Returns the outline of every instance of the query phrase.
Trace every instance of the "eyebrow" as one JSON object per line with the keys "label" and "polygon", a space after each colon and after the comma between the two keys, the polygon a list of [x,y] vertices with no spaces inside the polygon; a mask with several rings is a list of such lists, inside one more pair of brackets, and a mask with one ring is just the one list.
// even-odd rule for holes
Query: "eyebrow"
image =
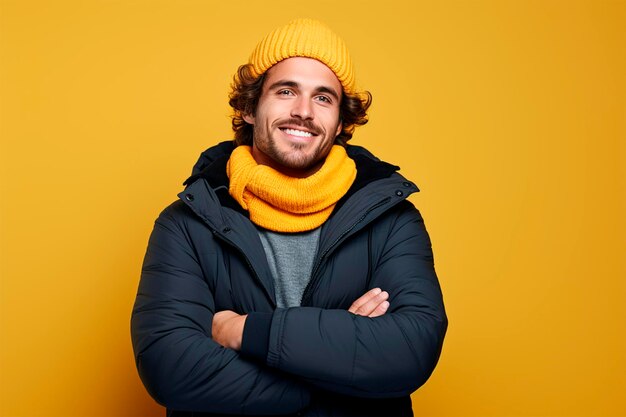
{"label": "eyebrow", "polygon": [[[297,82],[293,81],[285,80],[280,80],[275,82],[268,87],[268,90],[272,90],[281,87],[301,88]],[[317,86],[314,91],[317,93],[326,93],[334,97],[339,102],[339,96],[335,90],[326,86]]]}

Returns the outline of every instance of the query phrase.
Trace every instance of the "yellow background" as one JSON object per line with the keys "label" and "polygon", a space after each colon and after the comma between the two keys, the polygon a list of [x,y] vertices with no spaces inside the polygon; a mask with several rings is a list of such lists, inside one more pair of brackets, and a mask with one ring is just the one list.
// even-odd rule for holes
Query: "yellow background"
{"label": "yellow background", "polygon": [[427,384],[412,396],[417,416],[626,416],[626,1],[285,1],[133,0],[51,1],[0,0],[1,270],[1,416],[134,416],[165,415],[144,391],[134,367],[129,334],[129,320],[147,240],[157,213],[173,200],[201,150],[231,136],[226,95],[231,76],[265,33],[295,17],[322,19],[344,37],[355,59],[359,85],[374,95],[370,124],[358,130],[352,143],[367,146],[379,156],[397,164],[423,191],[411,198],[426,217],[451,323],[439,366]]}

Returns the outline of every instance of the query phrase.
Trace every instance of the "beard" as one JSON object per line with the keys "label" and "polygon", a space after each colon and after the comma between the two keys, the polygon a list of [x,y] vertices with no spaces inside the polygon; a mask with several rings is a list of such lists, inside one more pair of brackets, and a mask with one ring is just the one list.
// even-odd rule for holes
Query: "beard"
{"label": "beard", "polygon": [[[255,124],[253,132],[254,138],[254,142],[258,149],[277,164],[295,170],[307,170],[325,158],[332,147],[334,143],[334,137],[331,141],[327,136],[327,132],[322,128],[314,124],[307,120],[289,119],[275,122],[269,131],[264,125]],[[285,124],[296,125],[315,133],[315,137],[312,140],[316,143],[282,143],[282,149],[279,145],[279,141],[272,136],[271,131],[280,130],[276,127]]]}

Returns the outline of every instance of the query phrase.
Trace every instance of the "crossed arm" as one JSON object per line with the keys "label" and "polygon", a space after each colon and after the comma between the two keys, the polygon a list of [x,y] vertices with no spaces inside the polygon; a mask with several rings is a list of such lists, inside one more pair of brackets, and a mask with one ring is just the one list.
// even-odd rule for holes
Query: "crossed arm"
{"label": "crossed arm", "polygon": [[[241,347],[244,328],[247,315],[240,315],[233,311],[225,310],[214,314],[213,318],[212,333],[212,339],[222,346],[239,351]],[[371,317],[377,317],[385,314],[389,306],[388,298],[389,294],[379,288],[374,288],[366,293],[355,301],[347,311],[357,315]]]}
{"label": "crossed arm", "polygon": [[305,307],[275,310],[272,315],[267,352],[250,360],[239,353],[247,317],[228,311],[218,311],[195,253],[190,247],[185,222],[199,221],[174,205],[157,220],[147,251],[131,323],[133,346],[139,373],[150,394],[160,403],[172,409],[242,414],[275,414],[295,412],[309,404],[312,386],[337,393],[360,397],[381,398],[408,395],[427,379],[437,360],[447,323],[440,292],[433,266],[430,243],[419,214],[411,207],[399,210],[389,228],[380,231],[386,235],[371,283],[377,287],[360,297],[346,310]]}

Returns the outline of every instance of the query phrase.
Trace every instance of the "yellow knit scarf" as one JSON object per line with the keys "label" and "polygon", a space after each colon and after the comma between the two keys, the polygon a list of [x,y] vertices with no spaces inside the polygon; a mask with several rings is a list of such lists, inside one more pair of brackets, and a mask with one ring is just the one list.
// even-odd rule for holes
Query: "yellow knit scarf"
{"label": "yellow knit scarf", "polygon": [[327,220],[339,199],[348,191],[356,176],[356,167],[354,161],[348,157],[343,146],[334,145],[320,170],[307,178],[296,178],[287,176],[266,165],[260,165],[253,159],[250,146],[238,146],[232,153],[227,165],[227,174],[230,180],[229,194],[245,209],[249,211],[251,221],[255,224],[272,231],[292,233],[312,230],[320,226]]}

